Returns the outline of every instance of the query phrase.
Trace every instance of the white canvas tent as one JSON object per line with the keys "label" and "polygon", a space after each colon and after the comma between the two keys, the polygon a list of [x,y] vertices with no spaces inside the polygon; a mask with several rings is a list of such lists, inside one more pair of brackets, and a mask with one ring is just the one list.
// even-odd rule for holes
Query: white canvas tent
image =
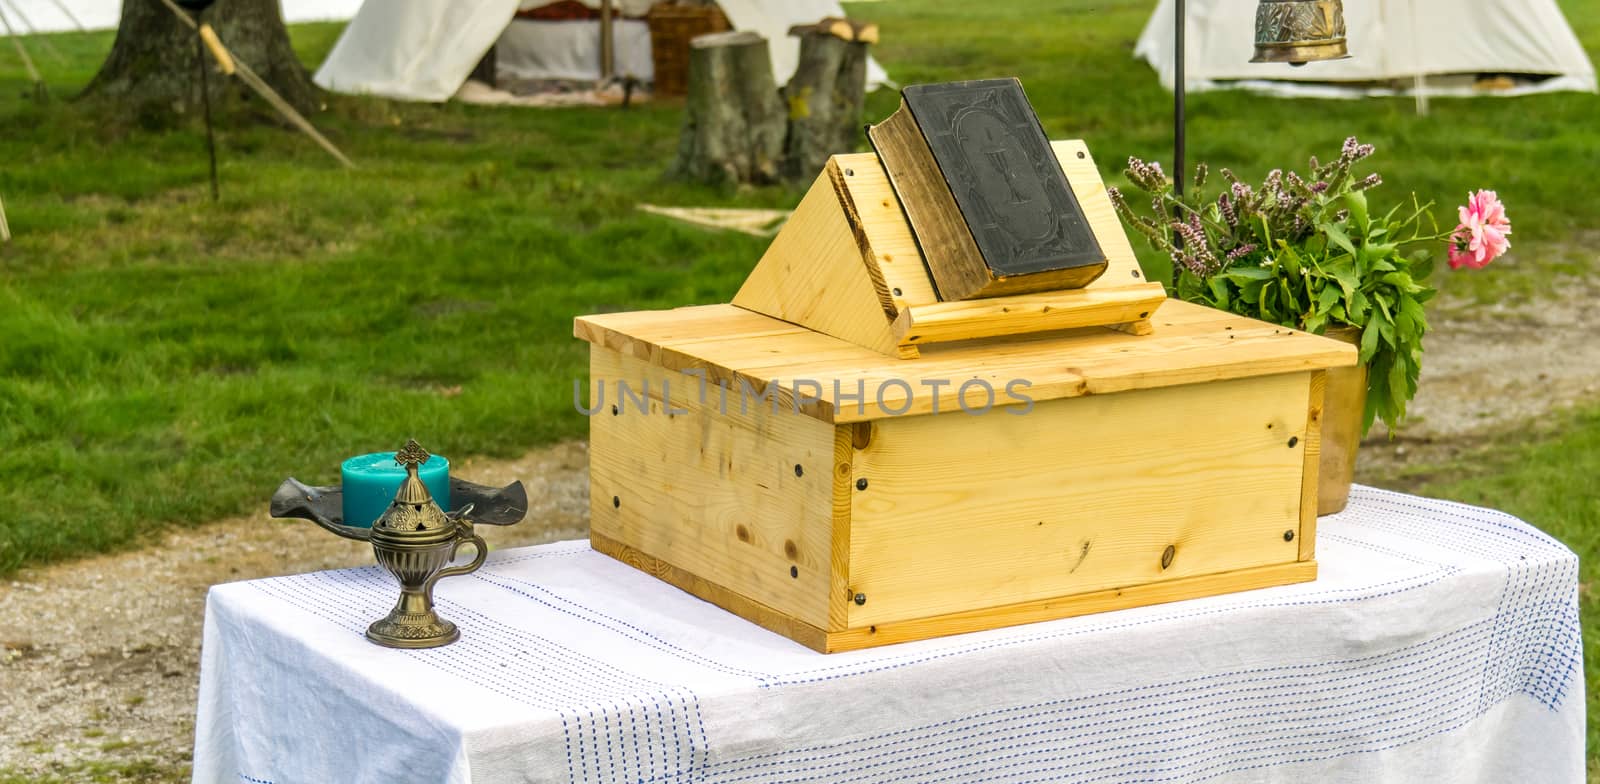
{"label": "white canvas tent", "polygon": [[[517,78],[599,79],[599,22],[529,22],[515,18],[519,7],[539,6],[548,0],[366,0],[313,78],[318,85],[333,91],[421,101],[444,101],[456,94],[485,53],[498,42],[497,58],[500,69]],[[718,4],[735,29],[755,31],[768,38],[775,78],[782,85],[794,71],[798,60],[798,40],[786,34],[791,25],[815,22],[827,16],[845,16],[837,0],[719,0]],[[643,21],[617,18],[614,27],[615,72],[648,81],[652,75],[648,30]],[[613,0],[620,16],[641,16],[651,5],[650,0]],[[869,88],[887,81],[887,75],[875,60],[870,60],[867,75]],[[600,0],[582,0],[585,5],[598,8]]]}
{"label": "white canvas tent", "polygon": [[[1186,86],[1191,91],[1236,87],[1293,95],[1327,95],[1390,94],[1422,83],[1429,94],[1478,93],[1475,74],[1507,74],[1549,78],[1516,80],[1503,94],[1557,90],[1596,91],[1595,69],[1554,0],[1363,0],[1343,3],[1350,59],[1312,63],[1299,68],[1283,64],[1252,64],[1255,0],[1188,0],[1186,34]],[[1165,86],[1172,89],[1174,68],[1174,0],[1161,0],[1136,44],[1135,55],[1149,61]]]}
{"label": "white canvas tent", "polygon": [[[70,31],[115,29],[119,26],[121,5],[120,0],[4,0],[2,4],[7,12],[17,11],[12,20],[15,25],[20,17],[27,20],[18,32],[66,32]],[[285,21],[291,23],[311,21],[350,19],[361,4],[361,0],[281,0],[281,8]]]}

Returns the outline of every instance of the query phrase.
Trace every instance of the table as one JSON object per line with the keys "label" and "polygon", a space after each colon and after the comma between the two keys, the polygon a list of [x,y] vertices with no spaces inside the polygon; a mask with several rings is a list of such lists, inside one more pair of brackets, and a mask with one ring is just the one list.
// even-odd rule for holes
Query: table
{"label": "table", "polygon": [[439,611],[462,626],[461,642],[431,651],[394,651],[366,643],[363,632],[394,600],[393,580],[374,566],[215,586],[207,601],[195,754],[196,782],[563,782],[811,782],[881,784],[892,782],[1578,782],[1583,780],[1584,718],[1576,555],[1550,537],[1504,513],[1359,487],[1346,511],[1319,522],[1320,579],[1307,583],[826,656],[777,636],[574,542],[494,552],[480,572],[439,583]]}

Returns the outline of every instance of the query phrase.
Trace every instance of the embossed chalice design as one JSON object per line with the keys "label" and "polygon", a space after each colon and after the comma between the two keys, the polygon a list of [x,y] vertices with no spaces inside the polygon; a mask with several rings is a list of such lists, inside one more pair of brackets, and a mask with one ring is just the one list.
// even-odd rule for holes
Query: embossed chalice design
{"label": "embossed chalice design", "polygon": [[[365,636],[377,644],[398,648],[430,648],[449,644],[460,638],[460,630],[451,621],[438,617],[431,593],[436,582],[444,577],[468,574],[482,566],[488,553],[484,540],[474,532],[474,523],[510,526],[526,516],[526,492],[519,480],[499,490],[451,478],[450,497],[463,506],[449,514],[439,507],[418,474],[418,469],[430,456],[414,439],[396,454],[395,461],[406,468],[406,475],[393,501],[371,528],[347,525],[342,519],[342,487],[309,487],[291,478],[285,481],[272,498],[271,512],[274,517],[308,519],[341,536],[371,542],[377,563],[396,578],[402,591],[398,601],[386,617],[370,624]],[[461,546],[470,544],[477,550],[470,564],[450,566]]]}

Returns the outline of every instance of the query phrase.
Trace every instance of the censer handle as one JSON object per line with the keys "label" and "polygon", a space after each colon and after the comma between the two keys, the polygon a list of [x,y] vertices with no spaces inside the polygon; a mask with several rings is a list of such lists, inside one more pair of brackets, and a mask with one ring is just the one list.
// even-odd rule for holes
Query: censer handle
{"label": "censer handle", "polygon": [[470,543],[475,546],[476,555],[472,562],[466,565],[445,568],[436,573],[425,583],[424,590],[431,593],[434,584],[443,577],[465,575],[477,570],[485,561],[487,553],[486,544],[482,537],[474,534],[456,538],[451,550],[451,560],[453,560],[461,545]]}

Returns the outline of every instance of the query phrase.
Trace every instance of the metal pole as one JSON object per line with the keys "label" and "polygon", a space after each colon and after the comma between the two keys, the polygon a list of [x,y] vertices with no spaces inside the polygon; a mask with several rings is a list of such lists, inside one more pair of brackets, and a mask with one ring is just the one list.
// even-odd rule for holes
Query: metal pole
{"label": "metal pole", "polygon": [[1185,115],[1186,86],[1185,65],[1186,56],[1185,49],[1186,0],[1175,0],[1175,55],[1174,100],[1174,170],[1172,174],[1174,181],[1176,194],[1180,197],[1184,195],[1185,169],[1186,120]]}
{"label": "metal pole", "polygon": [[196,33],[196,44],[197,66],[200,72],[200,78],[210,169],[210,183],[214,202],[220,201],[217,166],[217,162],[206,66],[203,40],[197,26]]}

